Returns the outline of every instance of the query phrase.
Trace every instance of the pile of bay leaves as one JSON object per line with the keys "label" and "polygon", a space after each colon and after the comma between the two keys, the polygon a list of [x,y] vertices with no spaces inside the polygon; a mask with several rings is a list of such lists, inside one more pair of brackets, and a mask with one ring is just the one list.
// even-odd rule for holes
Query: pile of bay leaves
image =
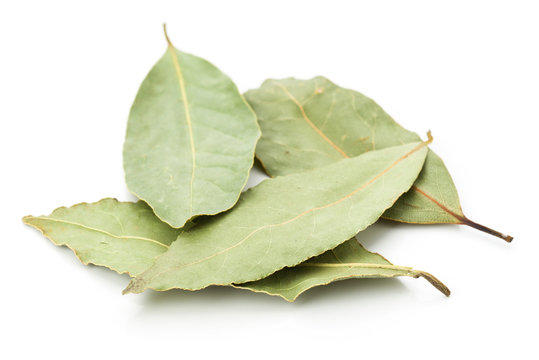
{"label": "pile of bay leaves", "polygon": [[[168,49],[143,81],[130,112],[124,148],[124,169],[128,188],[141,201],[121,202],[111,198],[56,209],[49,216],[25,216],[23,222],[36,228],[56,244],[70,247],[83,263],[104,266],[133,278],[123,293],[141,293],[147,288],[162,291],[172,289],[198,290],[213,285],[223,285],[276,295],[292,301],[309,288],[348,278],[422,277],[448,296],[450,290],[431,274],[408,267],[393,265],[381,255],[367,251],[354,236],[381,218],[407,223],[423,224],[444,223],[468,225],[509,241],[513,238],[473,222],[464,216],[453,181],[440,157],[427,147],[433,137],[424,141],[416,134],[401,127],[372,100],[357,92],[339,87],[325,78],[268,80],[259,88],[241,95],[232,80],[207,61],[175,49],[166,35]],[[270,178],[242,193],[256,156]]]}

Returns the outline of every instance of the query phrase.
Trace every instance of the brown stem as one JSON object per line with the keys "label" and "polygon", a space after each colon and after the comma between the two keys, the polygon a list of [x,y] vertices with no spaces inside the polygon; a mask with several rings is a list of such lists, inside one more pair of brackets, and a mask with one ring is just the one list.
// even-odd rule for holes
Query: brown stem
{"label": "brown stem", "polygon": [[450,296],[450,290],[439,280],[436,277],[429,273],[422,271],[417,271],[416,278],[419,277],[423,277],[437,289],[441,292],[446,296]]}
{"label": "brown stem", "polygon": [[419,188],[414,185],[412,189],[418,192],[427,198],[434,203],[443,210],[455,218],[460,221],[461,224],[469,226],[489,234],[500,238],[508,242],[512,242],[513,238],[512,236],[503,234],[499,232],[482,225],[470,220],[466,217],[464,215],[460,215],[452,211],[445,206],[439,202],[434,198]]}
{"label": "brown stem", "polygon": [[454,216],[456,217],[461,221],[463,225],[466,225],[486,233],[500,238],[506,241],[507,242],[511,242],[513,239],[513,237],[502,233],[485,226],[477,223],[469,219],[464,216]]}

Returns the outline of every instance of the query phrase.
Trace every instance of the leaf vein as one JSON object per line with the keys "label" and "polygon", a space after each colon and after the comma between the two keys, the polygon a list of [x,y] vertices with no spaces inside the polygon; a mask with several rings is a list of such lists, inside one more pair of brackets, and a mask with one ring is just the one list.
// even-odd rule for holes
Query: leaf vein
{"label": "leaf vein", "polygon": [[132,239],[150,242],[168,249],[170,247],[158,241],[150,238],[137,236],[125,235],[117,235],[101,229],[95,228],[79,223],[61,219],[57,219],[43,216],[33,217],[34,219],[38,219],[42,220],[56,222],[76,226],[80,227],[86,230],[98,232],[110,237],[120,239]]}
{"label": "leaf vein", "polygon": [[167,37],[169,47],[168,48],[170,52],[175,70],[178,80],[180,88],[181,93],[182,101],[184,105],[185,115],[189,134],[190,144],[190,148],[192,156],[192,170],[190,184],[190,218],[193,213],[193,186],[195,177],[196,165],[196,152],[195,148],[191,117],[190,109],[185,87],[185,82],[182,73],[178,58],[175,49]]}

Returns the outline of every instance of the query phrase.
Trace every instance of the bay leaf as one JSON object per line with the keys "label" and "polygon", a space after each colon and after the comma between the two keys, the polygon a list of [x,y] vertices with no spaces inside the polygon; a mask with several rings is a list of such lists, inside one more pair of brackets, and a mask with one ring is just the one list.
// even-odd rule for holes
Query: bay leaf
{"label": "bay leaf", "polygon": [[356,278],[389,278],[401,276],[406,276],[415,278],[422,277],[426,279],[446,296],[450,295],[449,289],[431,274],[408,267],[396,266],[380,255],[366,250],[356,239],[352,238],[339,246],[293,267],[287,267],[267,277],[257,281],[234,285],[235,287],[281,297],[290,302],[295,301],[299,295],[314,287],[328,284],[335,281]]}
{"label": "bay leaf", "polygon": [[151,70],[143,82],[130,111],[124,148],[124,167],[127,186],[132,193],[149,204],[160,219],[176,228],[182,227],[188,220],[199,215],[213,215],[231,208],[236,202],[246,182],[253,163],[255,146],[260,134],[255,115],[230,78],[204,59],[176,50],[166,35],[168,50]]}
{"label": "bay leaf", "polygon": [[[141,273],[151,266],[155,258],[166,251],[182,230],[172,228],[158,219],[148,205],[141,201],[136,203],[128,202],[120,202],[115,199],[107,198],[94,203],[81,203],[68,208],[60,207],[47,216],[27,216],[22,219],[24,223],[38,230],[58,246],[66,246],[72,250],[84,265],[91,264],[106,267],[119,273],[127,273],[132,277]],[[331,268],[312,268],[306,263],[332,263],[332,259],[328,256],[329,252],[293,268],[284,269],[265,279],[245,284],[236,285],[235,287],[282,296],[292,302],[299,294],[307,289],[303,281],[308,282],[311,287],[322,280],[333,281],[348,273],[346,269]],[[416,276],[411,268],[386,266],[388,262],[379,255],[373,256],[353,239],[340,246],[333,250],[341,261],[370,263],[384,265],[378,270],[372,266],[362,274],[356,271],[356,275],[364,277]],[[294,279],[301,280],[293,289],[285,291],[277,287],[277,278],[280,284],[286,282],[294,285]]]}
{"label": "bay leaf", "polygon": [[366,153],[358,157],[346,159],[313,170],[266,180],[243,193],[237,205],[228,212],[200,220],[197,226],[182,232],[166,252],[157,258],[152,267],[132,280],[124,292],[140,293],[149,288],[161,291],[176,288],[195,290],[212,285],[226,285],[257,280],[265,277],[285,267],[291,267],[335,247],[349,239],[373,223],[413,184],[423,165],[430,140],[422,143],[417,142]]}
{"label": "bay leaf", "polygon": [[51,240],[54,244],[70,248],[85,266],[89,263],[109,268],[119,273],[127,273],[132,276],[137,275],[148,268],[153,262],[155,257],[167,250],[171,244],[183,230],[172,228],[158,219],[148,205],[141,201],[136,203],[126,202],[120,202],[115,199],[107,198],[94,203],[83,203],[68,207],[60,207],[47,216],[27,216],[23,218],[23,222],[39,230],[43,235]]}
{"label": "bay leaf", "polygon": [[[397,123],[374,101],[358,92],[340,87],[323,77],[316,77],[310,80],[286,79],[265,81],[260,88],[246,92],[245,96],[257,115],[262,132],[262,136],[257,146],[256,154],[269,176],[285,175],[322,166],[342,159],[356,156],[371,151],[418,141],[418,135],[403,128]],[[385,212],[384,218],[402,222],[423,224],[444,223],[467,225],[510,242],[512,237],[486,227],[470,220],[463,214],[455,185],[441,158],[430,149],[423,169],[411,190],[397,201],[393,207]]]}

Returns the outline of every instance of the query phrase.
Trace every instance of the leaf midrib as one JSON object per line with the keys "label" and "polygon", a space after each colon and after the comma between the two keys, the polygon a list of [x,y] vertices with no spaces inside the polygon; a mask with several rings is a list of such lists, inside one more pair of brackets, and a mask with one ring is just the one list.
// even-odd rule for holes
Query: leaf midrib
{"label": "leaf midrib", "polygon": [[173,64],[174,66],[180,89],[182,100],[184,107],[185,116],[189,134],[192,165],[192,168],[190,184],[190,194],[189,199],[190,208],[189,219],[193,214],[193,186],[195,177],[196,165],[196,149],[195,149],[190,107],[187,97],[185,86],[185,82],[183,76],[178,58],[175,49],[170,41],[167,36],[168,45],[168,49],[171,55]]}
{"label": "leaf midrib", "polygon": [[[323,131],[316,126],[308,117],[303,106],[301,104],[290,92],[285,86],[279,83],[275,82],[277,86],[279,86],[296,106],[298,107],[302,115],[302,118],[306,121],[308,125],[312,127],[319,136],[341,154],[345,158],[350,158],[350,156],[323,133]],[[462,222],[462,217],[450,210],[445,206],[444,206],[431,195],[426,192],[418,187],[414,185],[412,188],[413,191],[417,192],[439,207],[445,212],[457,219],[458,221]]]}
{"label": "leaf midrib", "polygon": [[[407,274],[401,274],[407,276],[416,276],[418,272],[410,267],[397,266],[392,264],[383,264],[361,263],[302,263],[295,266],[306,267],[316,267],[345,268],[349,270],[356,268],[371,269],[377,269],[392,270],[396,272],[404,272]],[[275,292],[289,291],[293,289],[300,288],[303,284],[313,280],[311,279],[306,279],[298,283],[288,287],[282,287],[268,286]],[[303,292],[319,285],[320,284],[310,285],[295,296],[290,298],[291,299],[295,299]],[[332,277],[331,282],[344,276],[345,272]],[[349,274],[345,277],[362,277],[366,275]],[[388,275],[377,274],[380,278],[388,277]],[[288,299],[285,295],[279,294],[282,298]]]}
{"label": "leaf midrib", "polygon": [[281,84],[276,82],[277,86],[279,86],[285,93],[296,105],[299,108],[303,118],[308,125],[321,137],[331,146],[345,158],[350,158],[347,154],[321,131],[309,118],[306,113],[303,106],[301,104],[289,91],[285,86]]}
{"label": "leaf midrib", "polygon": [[428,142],[422,142],[405,154],[400,157],[387,167],[368,181],[343,197],[331,203],[322,206],[309,209],[301,213],[290,219],[280,223],[267,225],[262,226],[254,230],[238,242],[233,245],[199,260],[186,264],[175,266],[169,269],[157,273],[152,276],[151,279],[168,272],[188,267],[202,263],[231,250],[241,245],[259,231],[288,224],[302,217],[311,212],[331,207],[349,198],[367,187],[391,170],[396,165],[423,147],[428,145]]}
{"label": "leaf midrib", "polygon": [[145,237],[136,236],[132,235],[117,235],[104,230],[88,226],[80,223],[67,220],[48,217],[44,216],[40,216],[34,217],[27,217],[31,219],[36,219],[55,222],[70,225],[77,226],[86,230],[97,232],[108,236],[113,238],[120,239],[131,239],[145,241],[150,242],[168,249],[170,247],[167,245],[162,243],[157,240]]}
{"label": "leaf midrib", "polygon": [[362,263],[316,263],[304,263],[298,264],[298,266],[313,267],[332,267],[339,268],[344,267],[353,268],[357,268],[384,269],[400,271],[412,272],[413,268],[410,267],[398,266],[390,264],[384,264]]}

